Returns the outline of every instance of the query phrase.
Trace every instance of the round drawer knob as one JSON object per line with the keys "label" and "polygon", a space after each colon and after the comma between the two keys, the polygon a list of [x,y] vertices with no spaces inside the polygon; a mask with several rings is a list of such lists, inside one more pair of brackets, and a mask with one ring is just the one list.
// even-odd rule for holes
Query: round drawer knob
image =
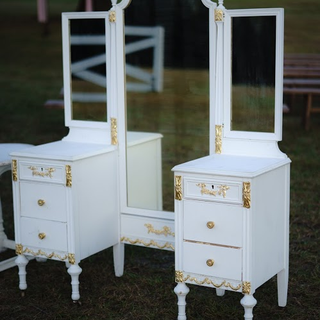
{"label": "round drawer knob", "polygon": [[206,262],[207,266],[212,267],[214,264],[214,260],[212,259],[208,259]]}
{"label": "round drawer knob", "polygon": [[39,206],[43,206],[45,203],[45,201],[41,199],[39,199],[37,203],[38,203]]}
{"label": "round drawer knob", "polygon": [[44,233],[39,233],[38,235],[39,239],[43,240],[46,236],[46,234]]}
{"label": "round drawer knob", "polygon": [[215,224],[213,221],[208,221],[210,222],[207,222],[206,226],[207,224],[207,228],[211,229],[214,228]]}

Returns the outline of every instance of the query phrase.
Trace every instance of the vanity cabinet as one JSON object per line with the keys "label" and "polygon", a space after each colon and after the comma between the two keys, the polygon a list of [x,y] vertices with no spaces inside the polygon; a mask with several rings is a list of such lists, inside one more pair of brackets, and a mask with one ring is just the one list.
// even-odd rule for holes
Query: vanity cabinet
{"label": "vanity cabinet", "polygon": [[290,163],[288,159],[217,155],[213,155],[182,164],[173,168],[175,175],[175,194],[176,278],[177,286],[175,290],[180,300],[181,308],[178,319],[185,319],[184,300],[188,290],[185,283],[205,286],[218,289],[218,295],[222,295],[225,290],[239,292],[245,295],[241,302],[245,309],[245,319],[251,319],[252,309],[256,302],[253,296],[256,289],[276,274],[278,278],[278,293],[279,305],[285,306],[286,301],[288,273],[289,203],[289,185]]}
{"label": "vanity cabinet", "polygon": [[115,147],[100,145],[59,141],[57,142],[29,148],[19,152],[12,153],[13,163],[13,183],[14,213],[17,261],[19,269],[20,289],[24,291],[27,287],[26,280],[26,266],[28,262],[27,256],[52,259],[64,262],[68,265],[68,271],[72,278],[72,300],[79,300],[78,278],[81,271],[79,265],[80,261],[89,256],[114,245],[118,242],[119,235],[117,195],[117,151]]}

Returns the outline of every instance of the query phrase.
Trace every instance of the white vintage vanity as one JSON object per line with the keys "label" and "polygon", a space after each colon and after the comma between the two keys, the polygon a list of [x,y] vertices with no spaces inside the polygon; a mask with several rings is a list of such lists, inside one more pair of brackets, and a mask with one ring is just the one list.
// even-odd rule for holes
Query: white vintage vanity
{"label": "white vintage vanity", "polygon": [[[65,124],[69,129],[69,134],[60,141],[28,148],[21,151],[12,153],[12,167],[16,252],[18,256],[16,262],[19,268],[20,290],[27,289],[26,275],[26,266],[29,261],[28,257],[35,257],[39,260],[52,259],[65,262],[72,280],[72,298],[75,302],[80,298],[79,289],[80,261],[104,249],[115,246],[115,252],[118,252],[120,233],[119,202],[119,147],[118,132],[124,132],[124,121],[118,121],[120,110],[124,110],[124,87],[123,10],[128,3],[112,1],[113,7],[107,12],[62,13],[64,82]],[[142,163],[128,168],[128,175],[132,177],[129,187],[133,190],[142,190],[147,197],[135,197],[128,200],[152,209],[160,209],[162,205],[160,199],[161,169],[154,160],[150,165]],[[161,150],[161,134],[140,133],[128,133],[128,163],[136,163],[137,153],[148,153],[149,159],[158,158]],[[79,64],[96,65],[101,64],[100,69],[93,69],[83,72],[79,71]],[[154,181],[152,188],[139,188],[137,183],[150,178]],[[107,77],[106,90],[94,85]],[[94,42],[95,46],[87,47]]]}
{"label": "white vintage vanity", "polygon": [[244,294],[241,303],[245,310],[245,319],[253,319],[252,310],[257,302],[253,296],[256,289],[276,274],[278,281],[278,306],[285,306],[287,298],[288,272],[290,159],[278,149],[277,142],[281,140],[282,130],[282,76],[283,54],[283,9],[273,9],[226,10],[221,0],[218,5],[208,0],[202,2],[209,8],[210,34],[210,80],[211,118],[210,155],[174,167],[175,179],[175,264],[177,285],[174,292],[178,295],[179,320],[186,319],[185,300],[189,289],[185,283],[215,288],[218,295],[223,295],[226,289]]}

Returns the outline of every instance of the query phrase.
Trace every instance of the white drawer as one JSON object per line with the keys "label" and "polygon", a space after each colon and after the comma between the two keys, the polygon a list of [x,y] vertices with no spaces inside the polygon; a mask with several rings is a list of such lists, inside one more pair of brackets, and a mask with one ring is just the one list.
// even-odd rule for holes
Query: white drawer
{"label": "white drawer", "polygon": [[[187,273],[195,273],[215,277],[233,280],[242,281],[242,249],[238,249],[225,247],[184,242],[183,247],[183,271]],[[211,267],[209,261],[212,260],[213,264]]]}
{"label": "white drawer", "polygon": [[43,183],[32,182],[26,181],[21,181],[20,186],[21,216],[58,221],[67,222],[66,205],[67,204],[66,197],[66,193],[64,185],[54,185]]}
{"label": "white drawer", "polygon": [[222,180],[214,179],[209,179],[193,178],[185,177],[183,181],[183,190],[185,199],[193,199],[210,201],[221,202],[225,202],[237,204],[242,204],[242,183],[240,182]]}
{"label": "white drawer", "polygon": [[[67,252],[67,224],[65,223],[49,221],[36,219],[26,218],[20,218],[21,226],[21,244],[25,247],[35,247],[40,249],[44,249],[55,251],[62,251]],[[44,236],[43,240],[40,236]]]}
{"label": "white drawer", "polygon": [[23,161],[19,161],[19,171],[18,169],[19,177],[22,181],[23,180],[48,181],[52,183],[57,183],[66,184],[66,170],[64,165],[53,164],[51,163],[28,162]]}
{"label": "white drawer", "polygon": [[208,202],[187,200],[189,201],[184,201],[184,239],[189,240],[224,245],[239,247],[242,247],[243,231],[243,208],[240,206]]}

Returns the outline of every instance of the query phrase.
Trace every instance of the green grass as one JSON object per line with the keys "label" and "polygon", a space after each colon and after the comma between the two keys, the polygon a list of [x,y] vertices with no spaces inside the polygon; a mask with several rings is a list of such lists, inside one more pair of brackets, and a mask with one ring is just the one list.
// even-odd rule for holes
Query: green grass
{"label": "green grass", "polygon": [[[175,319],[177,315],[176,298],[174,292],[174,253],[132,246],[126,246],[125,274],[120,278],[115,277],[113,271],[112,250],[108,249],[81,262],[83,271],[80,277],[81,305],[73,304],[71,300],[70,278],[63,263],[52,261],[41,263],[32,260],[28,266],[28,287],[25,298],[21,297],[18,287],[18,277],[16,267],[0,273],[0,318],[4,320],[54,319],[163,320]],[[39,144],[59,140],[67,134],[62,109],[45,109],[42,104],[49,99],[58,99],[62,83],[60,11],[73,11],[77,1],[50,0],[50,15],[49,33],[45,36],[43,27],[36,22],[36,0],[1,0],[0,5],[0,37],[1,41],[0,58],[0,142],[21,142]],[[276,278],[271,279],[254,293],[258,303],[254,310],[255,319],[266,320],[316,320],[320,318],[318,301],[320,293],[320,257],[319,252],[320,230],[319,164],[320,154],[320,118],[318,114],[312,115],[311,128],[307,133],[301,125],[301,113],[305,101],[297,96],[290,114],[284,116],[283,139],[279,148],[292,159],[291,183],[290,270],[288,304],[286,308],[277,307]],[[165,159],[167,175],[171,175],[170,169],[177,163],[203,155],[208,151],[208,87],[206,71],[196,81],[189,70],[177,74],[171,73],[165,94],[130,95],[128,104],[134,102],[128,124],[132,129],[143,129],[167,134],[163,147],[167,150]],[[320,26],[319,22],[320,1],[281,0],[241,1],[225,1],[227,8],[246,7],[286,7],[285,52],[320,53]],[[241,298],[240,294],[229,292],[223,297],[215,296],[214,290],[190,285],[187,311],[189,320],[221,319],[226,320],[243,319],[243,310],[239,302]],[[9,238],[13,238],[11,176],[8,172],[3,175],[0,186],[6,231]],[[12,250],[0,254],[0,260],[15,254]],[[155,103],[162,103],[162,109],[150,108]],[[149,108],[140,106],[146,98],[149,102]],[[173,132],[179,132],[179,138],[173,139]],[[166,199],[173,195],[167,194]]]}

